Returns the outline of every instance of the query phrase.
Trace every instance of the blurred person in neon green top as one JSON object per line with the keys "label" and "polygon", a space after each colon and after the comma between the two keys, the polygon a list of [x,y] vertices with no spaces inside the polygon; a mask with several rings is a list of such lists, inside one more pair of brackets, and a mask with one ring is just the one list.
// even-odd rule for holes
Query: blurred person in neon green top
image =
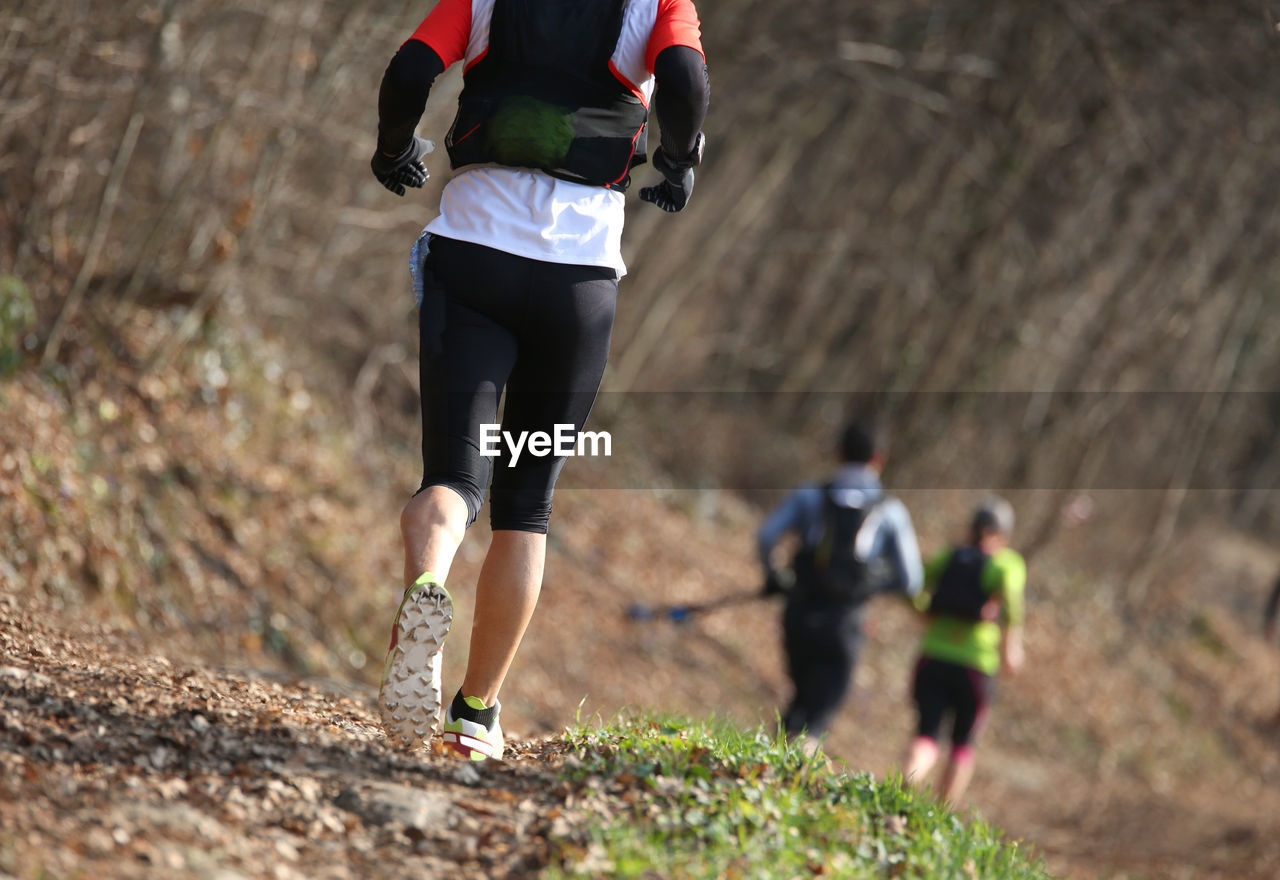
{"label": "blurred person in neon green top", "polygon": [[904,772],[908,782],[919,785],[938,759],[944,719],[951,719],[950,748],[941,790],[948,802],[957,803],[972,777],[974,760],[973,741],[985,721],[997,672],[1013,674],[1024,664],[1022,637],[1026,567],[1021,555],[1007,545],[1015,520],[1012,507],[1001,498],[984,500],[974,512],[966,542],[937,554],[925,566],[925,586],[914,602],[927,618],[911,692],[918,712],[917,732],[910,746]]}

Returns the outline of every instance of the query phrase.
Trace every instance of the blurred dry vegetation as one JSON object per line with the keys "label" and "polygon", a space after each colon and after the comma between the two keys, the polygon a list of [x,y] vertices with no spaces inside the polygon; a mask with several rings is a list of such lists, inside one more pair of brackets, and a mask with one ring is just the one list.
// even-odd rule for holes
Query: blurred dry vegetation
{"label": "blurred dry vegetation", "polygon": [[[1082,666],[1100,675],[1125,662],[1124,686],[1092,690],[1063,662],[1014,692],[1049,718],[1008,736],[1015,752],[1048,737],[1083,774],[1193,778],[1201,739],[1174,736],[1191,716],[1217,714],[1210,753],[1233,772],[1261,759],[1258,740],[1229,732],[1268,708],[1252,627],[1280,534],[1280,166],[1280,86],[1274,4],[1080,0],[878,0],[856,4],[701,0],[713,91],[708,157],[690,208],[673,218],[633,201],[608,391],[722,392],[705,396],[606,394],[597,417],[631,458],[569,468],[573,486],[622,485],[772,490],[820,471],[813,462],[851,402],[872,400],[888,413],[895,435],[892,472],[932,546],[953,533],[974,488],[996,486],[1014,494],[1044,616],[1041,651],[1094,651]],[[397,201],[368,174],[381,70],[427,9],[422,3],[315,0],[9,0],[0,16],[0,579],[42,603],[118,616],[202,655],[369,681],[385,634],[388,583],[397,578],[395,511],[418,478],[416,332],[404,258],[449,173],[442,151],[431,157],[428,188]],[[720,570],[749,581],[752,510],[734,498],[670,491],[642,503],[608,493],[564,493],[554,549],[566,592],[548,595],[547,619],[577,620],[555,595],[586,601],[598,584],[682,600],[717,583],[692,571],[714,547]],[[581,670],[542,705],[515,706],[529,724],[560,722],[610,653],[584,644]],[[441,142],[461,80],[455,69],[438,81],[419,133]],[[1170,765],[1152,766],[1136,716],[1169,724]],[[532,657],[559,637],[534,625]],[[459,565],[464,577],[478,564],[470,542]],[[1114,818],[1099,806],[1086,816],[1101,827]],[[652,559],[658,533],[670,558]]]}

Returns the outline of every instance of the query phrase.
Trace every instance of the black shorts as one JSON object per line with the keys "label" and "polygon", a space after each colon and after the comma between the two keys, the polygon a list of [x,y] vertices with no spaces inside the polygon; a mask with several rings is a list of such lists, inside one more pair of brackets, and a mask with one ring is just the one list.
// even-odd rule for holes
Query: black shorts
{"label": "black shorts", "polygon": [[917,664],[911,693],[919,715],[918,735],[939,741],[945,717],[950,715],[952,720],[951,741],[953,746],[969,745],[983,726],[994,687],[994,681],[992,677],[972,668],[923,656]]}
{"label": "black shorts", "polygon": [[820,736],[827,730],[848,693],[864,636],[862,607],[791,596],[783,614],[784,640],[788,669],[794,688],[793,697],[782,719],[786,732],[793,735],[805,730],[811,736]]}
{"label": "black shorts", "polygon": [[421,355],[420,359],[424,476],[420,489],[440,484],[456,490],[466,502],[471,524],[483,503],[491,472],[490,516],[492,528],[546,533],[554,486],[567,457],[531,454],[527,449],[513,461],[506,443],[498,442],[496,458],[482,454],[481,426],[497,424],[499,403],[505,391],[501,429],[513,435],[582,431],[596,396],[606,363],[616,304],[617,276],[612,268],[550,263],[517,256],[487,247],[433,236],[427,265],[437,287],[425,295],[441,297],[443,302],[425,302],[420,312]]}

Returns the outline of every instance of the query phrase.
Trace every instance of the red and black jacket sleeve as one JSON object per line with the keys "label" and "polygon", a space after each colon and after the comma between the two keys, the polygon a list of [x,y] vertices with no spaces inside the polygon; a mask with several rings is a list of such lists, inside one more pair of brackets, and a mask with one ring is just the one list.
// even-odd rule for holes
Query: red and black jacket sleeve
{"label": "red and black jacket sleeve", "polygon": [[661,132],[661,144],[665,155],[678,162],[685,160],[694,149],[696,138],[702,128],[708,107],[710,89],[708,72],[700,38],[700,24],[693,0],[659,0],[657,16],[646,51],[646,65],[655,76],[657,87],[653,104]]}
{"label": "red and black jacket sleeve", "polygon": [[699,53],[687,47],[673,46],[660,53],[655,64],[657,87],[654,99],[654,108],[661,132],[661,143],[664,153],[677,162],[682,161],[693,151],[696,138],[703,125],[709,102],[709,80],[704,59]]}
{"label": "red and black jacket sleeve", "polygon": [[392,59],[384,73],[379,92],[378,150],[388,155],[398,155],[409,142],[423,113],[430,89],[436,77],[453,63],[464,57],[470,32],[471,0],[440,0]]}

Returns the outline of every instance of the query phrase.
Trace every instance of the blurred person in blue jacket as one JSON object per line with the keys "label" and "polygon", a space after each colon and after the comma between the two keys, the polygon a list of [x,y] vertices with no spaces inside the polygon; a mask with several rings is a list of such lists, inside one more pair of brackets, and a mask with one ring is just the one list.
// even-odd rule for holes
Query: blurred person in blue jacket
{"label": "blurred person in blue jacket", "polygon": [[[784,595],[783,642],[794,694],[780,721],[789,737],[805,736],[805,749],[816,749],[848,693],[863,639],[866,602],[874,595],[891,591],[912,599],[923,585],[923,568],[913,525],[905,505],[885,493],[879,477],[887,456],[887,434],[873,419],[855,419],[843,430],[838,445],[839,469],[824,483],[795,489],[765,520],[758,533],[759,556],[766,574],[764,594]],[[778,543],[790,532],[799,540],[789,568],[778,568],[773,561]]]}

